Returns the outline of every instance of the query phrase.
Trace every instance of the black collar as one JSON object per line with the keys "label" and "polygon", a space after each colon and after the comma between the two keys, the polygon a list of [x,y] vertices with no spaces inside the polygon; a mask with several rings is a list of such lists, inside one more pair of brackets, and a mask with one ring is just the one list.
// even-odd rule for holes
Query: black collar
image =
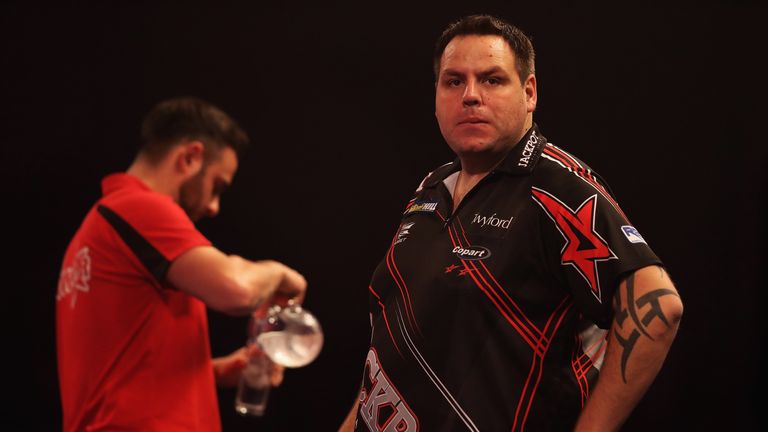
{"label": "black collar", "polygon": [[[546,144],[546,139],[540,132],[535,122],[522,138],[509,152],[502,161],[492,172],[501,172],[513,175],[529,175],[533,170],[537,163]],[[440,167],[434,171],[424,183],[424,187],[434,187],[451,174],[461,169],[461,164],[458,156],[454,161]]]}

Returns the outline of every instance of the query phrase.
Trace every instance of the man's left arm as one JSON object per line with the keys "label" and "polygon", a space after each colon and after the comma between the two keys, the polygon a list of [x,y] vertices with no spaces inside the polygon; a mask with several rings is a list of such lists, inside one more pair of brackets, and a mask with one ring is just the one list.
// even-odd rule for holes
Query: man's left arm
{"label": "man's left arm", "polygon": [[659,371],[674,339],[683,311],[682,302],[673,284],[665,270],[658,266],[649,266],[636,271],[628,276],[620,285],[613,302],[614,318],[610,331],[607,351],[597,384],[579,418],[575,431],[617,431],[647,390]]}

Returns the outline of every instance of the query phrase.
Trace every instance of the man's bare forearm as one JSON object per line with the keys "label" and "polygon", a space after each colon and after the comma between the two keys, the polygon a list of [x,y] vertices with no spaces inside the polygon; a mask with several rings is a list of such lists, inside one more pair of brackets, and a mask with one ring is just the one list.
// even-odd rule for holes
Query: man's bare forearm
{"label": "man's bare forearm", "polygon": [[595,389],[577,422],[576,431],[609,431],[618,430],[647,390],[660,370],[676,334],[683,308],[681,300],[666,272],[661,267],[646,267],[629,276],[621,285],[614,298],[614,319],[610,333],[606,357]]}

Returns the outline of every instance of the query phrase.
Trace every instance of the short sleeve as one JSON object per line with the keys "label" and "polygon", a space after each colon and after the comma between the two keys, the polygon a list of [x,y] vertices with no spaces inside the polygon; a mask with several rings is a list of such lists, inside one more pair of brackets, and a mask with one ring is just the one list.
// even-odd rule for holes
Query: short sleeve
{"label": "short sleeve", "polygon": [[171,263],[182,254],[195,247],[211,245],[210,241],[198,231],[183,209],[170,198],[159,194],[146,193],[100,203],[98,210],[150,273],[160,282],[164,282],[167,270]]}
{"label": "short sleeve", "polygon": [[179,256],[193,247],[211,245],[210,241],[199,232],[182,208],[170,199],[163,196],[153,196],[142,206],[135,206],[132,211],[127,209],[125,217],[137,230],[141,234],[171,262]]}
{"label": "short sleeve", "polygon": [[556,272],[557,279],[562,280],[573,297],[575,304],[583,315],[602,328],[609,328],[612,315],[612,298],[621,281],[626,274],[643,267],[661,263],[637,229],[631,225],[618,204],[603,186],[595,180],[590,182],[572,174],[566,183],[553,187],[532,187],[532,198],[541,209],[541,236],[550,270]]}

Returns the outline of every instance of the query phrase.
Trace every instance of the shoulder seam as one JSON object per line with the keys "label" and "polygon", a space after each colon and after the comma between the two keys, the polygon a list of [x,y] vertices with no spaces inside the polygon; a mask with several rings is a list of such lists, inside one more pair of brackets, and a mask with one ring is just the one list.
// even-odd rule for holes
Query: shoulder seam
{"label": "shoulder seam", "polygon": [[170,261],[132,226],[124,219],[112,210],[100,203],[97,208],[98,213],[103,217],[144,266],[149,273],[153,275],[158,282],[162,283],[165,279],[170,266]]}
{"label": "shoulder seam", "polygon": [[585,168],[580,161],[570,154],[551,143],[547,143],[542,152],[542,157],[558,165],[589,185],[604,197],[624,219],[628,221],[628,219],[618,204],[610,191],[603,185],[603,181],[589,168]]}

